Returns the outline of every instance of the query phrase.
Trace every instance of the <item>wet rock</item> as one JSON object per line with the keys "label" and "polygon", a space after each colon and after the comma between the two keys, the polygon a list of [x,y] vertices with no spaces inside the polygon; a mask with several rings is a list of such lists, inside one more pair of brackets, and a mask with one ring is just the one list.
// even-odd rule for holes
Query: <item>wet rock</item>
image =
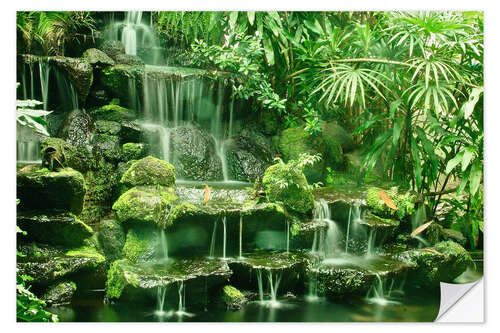
{"label": "wet rock", "polygon": [[142,91],[142,82],[144,75],[144,65],[136,65],[132,66],[124,65],[114,65],[116,66],[108,67],[102,70],[100,77],[101,84],[110,96],[117,97],[126,105],[132,105],[135,101],[130,100],[129,87],[134,86],[137,91]]}
{"label": "wet rock", "polygon": [[70,303],[77,288],[75,283],[71,281],[61,282],[54,286],[49,287],[49,288],[44,294],[41,299],[45,301],[48,306],[68,304]]}
{"label": "wet rock", "polygon": [[135,111],[125,108],[115,104],[110,104],[108,105],[101,106],[89,111],[89,112],[92,117],[97,120],[103,120],[120,122],[124,121],[130,121],[135,119],[136,117]]}
{"label": "wet rock", "polygon": [[59,131],[59,136],[75,147],[83,147],[89,143],[93,131],[94,125],[91,118],[89,116],[85,111],[78,110],[74,110],[68,114]]}
{"label": "wet rock", "polygon": [[332,299],[337,299],[352,295],[363,296],[367,293],[371,286],[377,282],[378,278],[383,279],[388,279],[397,277],[412,267],[411,264],[404,263],[387,258],[377,257],[368,258],[349,256],[327,259],[318,265],[312,265],[309,270],[310,278],[317,283],[318,295],[324,295]]}
{"label": "wet rock", "polygon": [[105,273],[105,258],[95,248],[88,246],[68,249],[38,244],[21,245],[19,249],[25,256],[17,259],[17,267],[19,270],[19,274],[29,275],[35,279],[31,283],[38,285],[48,285],[53,284],[57,281],[87,274],[98,277]]}
{"label": "wet rock", "polygon": [[175,184],[175,171],[173,166],[169,163],[151,156],[148,156],[132,164],[130,168],[126,171],[121,180],[122,183],[132,186],[149,185],[154,185],[171,186]]}
{"label": "wet rock", "polygon": [[328,224],[323,221],[314,220],[304,223],[296,223],[291,229],[291,234],[290,245],[292,249],[311,249],[313,246],[313,244],[319,242],[320,237],[325,235],[328,228]]}
{"label": "wet rock", "polygon": [[65,72],[68,78],[75,88],[78,94],[78,98],[80,103],[84,104],[89,93],[93,80],[93,68],[87,61],[83,59],[64,57],[57,56],[55,57],[49,57],[49,63],[55,63],[58,68]]}
{"label": "wet rock", "polygon": [[245,253],[243,259],[230,259],[229,266],[233,272],[231,279],[231,284],[240,289],[253,290],[259,290],[259,274],[265,290],[269,290],[268,282],[272,277],[273,281],[280,280],[278,294],[282,294],[288,291],[297,292],[303,292],[306,271],[309,264],[313,257],[308,254],[302,253],[287,253],[275,251],[259,251],[251,253]]}
{"label": "wet rock", "polygon": [[205,130],[198,127],[184,126],[175,128],[170,131],[170,153],[173,158],[173,164],[177,173],[177,177],[181,179],[206,181],[213,180],[222,180],[223,176],[222,167],[222,163],[215,150],[215,142],[212,136]]}
{"label": "wet rock", "polygon": [[123,43],[120,41],[115,41],[107,40],[109,41],[104,41],[100,47],[98,48],[101,50],[111,58],[113,59],[117,56],[121,54],[125,54],[125,49]]}
{"label": "wet rock", "polygon": [[28,240],[51,244],[65,245],[70,246],[77,246],[82,245],[84,240],[92,235],[93,230],[71,213],[50,214],[36,213],[17,214],[17,225],[23,230],[27,232],[27,235],[22,237],[23,240]]}
{"label": "wet rock", "polygon": [[166,264],[164,262],[158,263],[149,263],[133,264],[126,259],[114,262],[108,272],[108,279],[106,285],[106,295],[109,299],[130,302],[141,302],[155,300],[163,289],[165,296],[165,308],[177,309],[179,303],[178,296],[181,283],[185,292],[186,306],[207,305],[209,294],[226,284],[232,272],[225,261],[202,258],[200,259],[191,259],[175,260]]}
{"label": "wet rock", "polygon": [[106,53],[100,50],[95,48],[90,48],[92,49],[88,49],[84,52],[82,57],[89,63],[94,67],[103,68],[103,67],[112,66],[115,64],[115,61],[109,57]]}
{"label": "wet rock", "polygon": [[95,134],[92,139],[94,150],[99,151],[106,159],[111,161],[119,159],[121,152],[120,139],[118,136],[105,134]]}
{"label": "wet rock", "polygon": [[409,279],[411,279],[412,283],[423,287],[439,287],[439,282],[446,282],[450,283],[457,277],[465,271],[472,262],[470,254],[460,245],[452,241],[446,241],[436,244],[432,248],[416,249],[406,251],[397,256],[398,260],[403,260],[416,266],[416,268],[410,271]]}
{"label": "wet rock", "polygon": [[87,98],[86,106],[90,108],[96,107],[108,104],[109,100],[109,97],[104,89],[100,89],[96,90],[92,89],[89,93],[88,97]]}
{"label": "wet rock", "polygon": [[243,305],[245,305],[248,301],[248,300],[243,293],[231,285],[228,285],[223,287],[218,298],[218,305],[223,308],[227,310],[231,310],[235,311],[241,309]]}
{"label": "wet rock", "polygon": [[292,159],[298,159],[302,153],[317,154],[321,154],[322,159],[313,165],[305,168],[304,173],[310,183],[321,181],[323,181],[327,157],[327,146],[323,137],[311,135],[301,127],[294,127],[284,130],[281,134],[279,145],[279,147],[285,161],[288,161]]}
{"label": "wet rock", "polygon": [[122,252],[122,257],[124,257],[133,263],[151,261],[154,257],[158,255],[157,251],[158,230],[150,226],[134,226],[128,230]]}
{"label": "wet rock", "polygon": [[83,175],[79,172],[69,168],[65,168],[57,172],[52,172],[46,169],[42,169],[31,172],[17,172],[17,196],[20,200],[18,207],[18,211],[34,210],[39,209],[59,209],[73,212],[75,214],[79,214],[83,206],[83,198],[86,192]]}
{"label": "wet rock", "polygon": [[121,225],[118,221],[111,219],[101,221],[100,225],[100,229],[97,236],[101,247],[103,251],[108,262],[117,260],[122,257],[122,250],[125,243],[126,236],[124,231]]}
{"label": "wet rock", "polygon": [[283,203],[285,207],[296,212],[306,214],[310,213],[314,207],[314,198],[311,191],[308,187],[307,181],[304,174],[294,175],[292,182],[289,186],[283,187],[282,184],[284,182],[288,183],[290,176],[286,165],[282,164],[276,164],[271,166],[265,171],[262,183],[267,197],[269,201]]}
{"label": "wet rock", "polygon": [[122,143],[132,142],[136,143],[140,142],[142,133],[141,127],[134,121],[122,120],[121,123],[121,130],[119,134]]}
{"label": "wet rock", "polygon": [[[122,223],[128,223],[151,224],[155,225],[164,223],[164,220],[168,218],[168,213],[172,207],[172,203],[177,199],[174,193],[173,188],[160,186],[139,186],[134,187],[122,194],[119,198],[113,205],[113,209]],[[125,172],[124,178],[127,174]]]}
{"label": "wet rock", "polygon": [[90,166],[91,159],[89,156],[89,152],[84,148],[77,148],[62,139],[49,137],[41,141],[42,165],[50,170],[56,170],[68,167],[76,170],[80,172],[84,172],[88,170]]}
{"label": "wet rock", "polygon": [[99,120],[95,122],[95,129],[97,133],[102,134],[112,135],[116,135],[121,132],[121,127],[120,123],[113,121]]}
{"label": "wet rock", "polygon": [[142,158],[146,156],[147,150],[147,148],[145,144],[141,143],[126,143],[122,145],[122,160],[126,161],[131,160],[137,160]]}
{"label": "wet rock", "polygon": [[144,65],[144,63],[139,57],[135,55],[123,54],[119,54],[115,56],[115,59],[117,64],[130,65]]}
{"label": "wet rock", "polygon": [[225,150],[229,171],[233,179],[243,181],[253,182],[257,179],[261,179],[265,171],[272,163],[273,156],[269,145],[264,138],[255,132],[245,132],[241,135],[232,137],[230,141],[225,144]]}

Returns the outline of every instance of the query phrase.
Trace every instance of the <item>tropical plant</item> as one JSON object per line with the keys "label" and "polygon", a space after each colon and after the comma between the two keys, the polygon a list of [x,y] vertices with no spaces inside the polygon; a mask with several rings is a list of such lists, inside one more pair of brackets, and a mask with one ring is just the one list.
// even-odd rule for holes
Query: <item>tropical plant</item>
{"label": "tropical plant", "polygon": [[[37,133],[45,136],[49,136],[49,133],[47,132],[46,125],[45,116],[51,113],[51,111],[49,111],[34,109],[32,108],[38,107],[44,103],[39,101],[33,100],[16,100],[16,119],[18,123],[24,126],[28,127],[32,129]],[[19,87],[19,83],[17,83],[17,87]]]}

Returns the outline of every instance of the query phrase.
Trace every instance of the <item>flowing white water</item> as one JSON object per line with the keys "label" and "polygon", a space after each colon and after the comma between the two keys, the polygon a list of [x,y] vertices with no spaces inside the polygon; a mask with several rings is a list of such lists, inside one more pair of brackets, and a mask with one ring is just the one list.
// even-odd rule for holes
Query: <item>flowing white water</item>
{"label": "flowing white water", "polygon": [[38,141],[29,141],[27,142],[17,141],[17,162],[24,163],[41,163],[41,158],[40,145]]}
{"label": "flowing white water", "polygon": [[289,253],[289,247],[290,239],[289,235],[290,229],[290,224],[289,219],[286,219],[286,253]]}
{"label": "flowing white water", "polygon": [[155,312],[156,316],[161,318],[172,314],[172,312],[167,312],[165,306],[166,294],[167,288],[162,286],[158,286],[160,287],[157,287],[157,308]]}
{"label": "flowing white water", "polygon": [[239,259],[243,258],[242,253],[242,237],[243,219],[243,215],[240,215],[239,234]]}
{"label": "flowing white water", "polygon": [[375,255],[375,245],[376,233],[376,229],[371,229],[369,235],[367,243],[367,249],[366,256],[370,257],[371,256]]}
{"label": "flowing white water", "polygon": [[50,66],[48,62],[40,60],[39,62],[39,66],[40,78],[42,95],[43,107],[44,110],[48,110],[48,98],[49,84]]}
{"label": "flowing white water", "polygon": [[163,229],[160,233],[160,238],[161,256],[163,261],[166,262],[169,260],[168,251],[168,246],[166,234],[164,230]]}
{"label": "flowing white water", "polygon": [[371,286],[366,296],[365,295],[365,300],[369,303],[376,304],[382,306],[393,304],[400,304],[400,302],[396,301],[390,299],[393,285],[394,281],[392,280],[388,288],[385,288],[384,282],[381,278],[379,274],[376,274],[376,280],[375,284]]}
{"label": "flowing white water", "polygon": [[266,270],[268,290],[269,290],[269,299],[267,300],[264,299],[264,292],[262,276],[262,270],[258,268],[256,272],[257,278],[260,304],[272,308],[279,307],[280,303],[277,299],[279,287],[281,280],[281,272],[276,272],[274,273],[270,270]]}
{"label": "flowing white water", "polygon": [[223,259],[226,259],[226,244],[227,240],[226,231],[226,216],[224,215],[222,219],[223,225]]}
{"label": "flowing white water", "polygon": [[349,237],[350,231],[351,217],[352,206],[350,206],[349,213],[347,229],[346,234],[345,251],[345,253],[348,253],[348,247]]}
{"label": "flowing white water", "polygon": [[335,256],[339,251],[339,247],[343,236],[335,221],[331,220],[331,215],[328,203],[323,199],[315,202],[314,219],[316,221],[322,222],[327,224],[326,235],[323,228],[315,231],[313,240],[312,251],[314,253],[320,253],[323,257],[327,258]]}
{"label": "flowing white water", "polygon": [[209,258],[215,258],[215,247],[216,235],[217,221],[215,221],[214,224],[211,240],[209,254]]}
{"label": "flowing white water", "polygon": [[320,299],[318,291],[318,274],[317,270],[313,269],[309,271],[308,288],[308,293],[306,296],[306,300],[310,302],[315,302],[319,300]]}

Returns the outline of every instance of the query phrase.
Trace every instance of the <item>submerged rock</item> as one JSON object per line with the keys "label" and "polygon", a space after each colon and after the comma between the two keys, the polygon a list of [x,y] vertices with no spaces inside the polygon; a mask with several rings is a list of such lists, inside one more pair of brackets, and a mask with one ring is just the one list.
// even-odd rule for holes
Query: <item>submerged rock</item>
{"label": "submerged rock", "polygon": [[132,164],[122,177],[120,182],[131,186],[150,185],[173,186],[175,183],[175,168],[169,163],[151,156],[148,156]]}
{"label": "submerged rock", "polygon": [[48,306],[59,305],[67,304],[71,302],[73,296],[77,288],[75,283],[71,281],[61,282],[54,286],[49,287],[49,288],[44,294],[41,299],[45,301]]}
{"label": "submerged rock", "polygon": [[230,285],[225,285],[221,290],[218,301],[218,305],[228,310],[238,310],[242,308],[242,306],[246,304],[248,300],[243,293],[234,287]]}
{"label": "submerged rock", "polygon": [[174,260],[168,263],[149,263],[133,264],[126,259],[117,261],[112,264],[108,272],[108,277],[106,285],[106,295],[109,299],[132,302],[139,302],[154,299],[156,300],[162,289],[164,290],[166,307],[177,309],[179,302],[179,289],[182,282],[185,298],[188,306],[208,303],[208,296],[212,291],[217,289],[228,281],[231,271],[225,261],[201,258],[203,259],[192,259]]}
{"label": "submerged rock", "polygon": [[49,214],[45,213],[33,212],[34,213],[17,214],[17,224],[22,230],[27,232],[27,235],[21,238],[24,239],[45,243],[72,246],[77,246],[82,245],[84,240],[92,235],[93,230],[71,213]]}
{"label": "submerged rock", "polygon": [[413,284],[425,287],[439,287],[439,282],[446,282],[450,283],[457,277],[465,271],[472,262],[470,254],[460,245],[452,241],[446,241],[436,244],[432,248],[416,249],[406,251],[397,256],[398,260],[403,260],[417,266],[411,272],[409,277]]}
{"label": "submerged rock", "polygon": [[69,168],[65,168],[57,172],[52,172],[46,169],[42,169],[31,172],[17,172],[17,196],[20,200],[18,207],[18,211],[34,210],[39,209],[57,209],[70,211],[78,215],[82,210],[83,204],[83,200],[86,190],[83,175],[79,172]]}
{"label": "submerged rock", "polygon": [[311,166],[307,166],[304,171],[305,176],[310,183],[315,182],[322,181],[324,177],[325,168],[327,157],[327,147],[324,139],[320,136],[312,136],[301,127],[294,127],[284,130],[281,134],[279,145],[279,147],[285,161],[288,161],[292,159],[298,159],[302,153],[317,154],[321,154],[322,160]]}
{"label": "submerged rock", "polygon": [[222,180],[223,176],[222,163],[215,150],[215,142],[212,136],[205,130],[199,127],[187,126],[173,128],[170,132],[170,153],[173,158],[173,164],[177,173],[178,178],[182,179],[206,181],[213,180]]}
{"label": "submerged rock", "polygon": [[296,212],[306,214],[311,212],[314,208],[314,198],[311,191],[308,186],[305,174],[293,175],[292,183],[285,187],[283,187],[283,182],[288,183],[291,176],[285,164],[276,164],[271,166],[265,171],[262,183],[268,200],[272,202],[280,202],[287,208]]}
{"label": "submerged rock", "polygon": [[100,225],[100,229],[97,236],[101,247],[103,251],[108,262],[117,260],[122,257],[122,250],[124,246],[126,237],[124,230],[120,223],[112,219],[111,219],[101,221]]}
{"label": "submerged rock", "polygon": [[[121,195],[117,201],[113,205],[113,210],[115,210],[120,222],[125,223],[154,224],[152,225],[160,224],[168,218],[168,213],[172,207],[173,202],[177,199],[173,188],[160,186],[138,186],[132,188]],[[127,174],[125,172],[124,178]]]}
{"label": "submerged rock", "polygon": [[89,62],[92,66],[101,68],[109,66],[113,66],[115,63],[115,61],[109,57],[106,53],[98,49],[94,48],[89,48],[91,49],[87,49],[83,54],[82,57]]}
{"label": "submerged rock", "polygon": [[33,277],[32,283],[38,285],[49,285],[60,280],[88,274],[99,277],[105,273],[105,258],[95,248],[88,246],[84,246],[70,249],[38,244],[21,245],[19,249],[25,256],[17,259],[17,267],[19,270],[19,274],[24,274]]}

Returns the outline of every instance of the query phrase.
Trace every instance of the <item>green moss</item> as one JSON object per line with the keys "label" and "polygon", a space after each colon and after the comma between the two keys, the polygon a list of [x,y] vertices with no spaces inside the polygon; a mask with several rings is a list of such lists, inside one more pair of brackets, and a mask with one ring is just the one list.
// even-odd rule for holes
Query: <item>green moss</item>
{"label": "green moss", "polygon": [[[416,196],[409,192],[399,193],[397,187],[393,187],[387,190],[371,186],[367,188],[367,193],[366,202],[371,212],[375,215],[383,217],[394,218],[396,217],[400,219],[412,215],[415,211],[415,204]],[[397,208],[397,212],[387,206],[379,193],[381,191],[385,192],[394,202]]]}
{"label": "green moss", "polygon": [[324,139],[320,136],[312,136],[301,127],[295,127],[284,130],[281,134],[279,145],[279,148],[285,161],[288,161],[292,159],[298,159],[302,153],[316,154],[320,153],[323,159],[319,162],[305,168],[304,173],[308,181],[315,182],[323,180],[327,156],[327,147]]}
{"label": "green moss", "polygon": [[121,128],[121,126],[118,122],[105,120],[99,120],[95,122],[95,128],[98,133],[112,135],[116,135],[120,132]]}
{"label": "green moss", "polygon": [[173,186],[175,183],[175,168],[169,163],[151,156],[148,156],[132,164],[128,170],[124,174],[121,179],[122,183],[132,186],[147,185],[154,185]]}
{"label": "green moss", "polygon": [[344,161],[344,156],[341,144],[334,138],[328,137],[324,137],[327,149],[326,160],[326,165],[333,170],[344,170],[346,166],[345,159]]}
{"label": "green moss", "polygon": [[241,308],[242,305],[246,302],[246,298],[241,291],[230,285],[227,285],[222,288],[220,300],[225,307],[226,308],[235,310]]}
{"label": "green moss", "polygon": [[85,172],[89,167],[89,153],[84,149],[78,149],[68,143],[64,139],[50,137],[41,141],[40,145],[42,158],[42,165],[50,170],[56,170],[68,167],[81,172]]}
{"label": "green moss", "polygon": [[124,274],[123,268],[121,266],[122,263],[126,263],[129,262],[125,259],[121,259],[123,260],[118,260],[112,263],[109,270],[107,274],[106,289],[106,296],[111,299],[116,299],[120,298],[122,292],[126,284],[126,280]]}
{"label": "green moss", "polygon": [[114,204],[112,208],[115,210],[120,222],[165,225],[168,213],[172,207],[172,205],[177,199],[173,188],[160,186],[141,186],[134,187],[122,194]]}
{"label": "green moss", "polygon": [[97,249],[93,247],[89,246],[83,246],[78,248],[72,249],[66,252],[66,256],[71,257],[80,257],[96,259],[95,260],[92,264],[96,267],[101,264],[105,262],[105,257],[97,251]]}
{"label": "green moss", "polygon": [[[310,213],[314,207],[314,198],[311,191],[308,187],[307,180],[303,174],[295,173],[292,175],[288,174],[288,170],[285,164],[278,164],[271,166],[265,171],[262,182],[266,195],[269,201],[283,203],[287,208],[300,213]],[[283,182],[287,182],[291,176],[292,178],[293,176],[292,183],[285,187],[282,186]]]}
{"label": "green moss", "polygon": [[128,231],[126,238],[125,244],[122,251],[123,255],[133,263],[137,262],[141,258],[145,258],[151,253],[152,239],[155,236],[154,229],[150,228],[133,228]]}
{"label": "green moss", "polygon": [[118,105],[110,104],[108,105],[102,106],[89,111],[90,115],[94,118],[98,120],[118,122],[125,120],[134,120],[136,117],[135,111],[120,106]]}
{"label": "green moss", "polygon": [[136,160],[140,159],[144,157],[146,153],[145,145],[141,143],[124,143],[122,147],[122,160],[127,161],[132,160]]}

